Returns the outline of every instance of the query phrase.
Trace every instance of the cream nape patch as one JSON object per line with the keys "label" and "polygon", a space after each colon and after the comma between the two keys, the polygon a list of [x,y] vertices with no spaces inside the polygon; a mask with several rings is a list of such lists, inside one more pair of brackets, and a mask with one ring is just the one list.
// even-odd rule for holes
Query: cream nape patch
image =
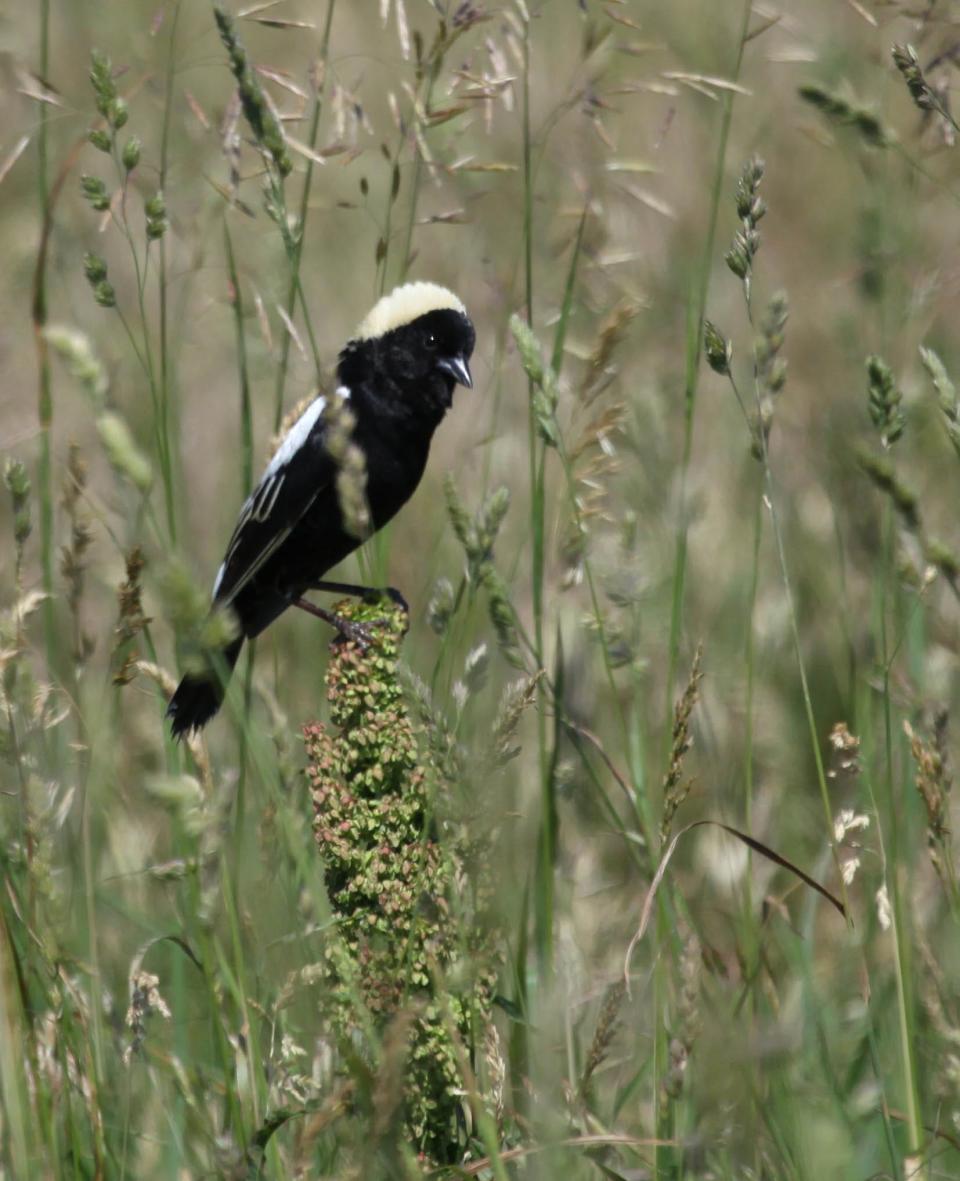
{"label": "cream nape patch", "polygon": [[394,289],[391,293],[381,298],[359,325],[353,339],[368,340],[382,336],[395,329],[411,323],[420,317],[434,311],[451,310],[466,315],[466,310],[461,300],[450,290],[432,282],[416,281]]}

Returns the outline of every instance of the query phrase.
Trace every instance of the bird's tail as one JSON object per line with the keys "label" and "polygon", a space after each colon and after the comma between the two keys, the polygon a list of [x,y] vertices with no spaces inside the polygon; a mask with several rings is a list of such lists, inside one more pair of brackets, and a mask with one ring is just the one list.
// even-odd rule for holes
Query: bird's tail
{"label": "bird's tail", "polygon": [[189,731],[202,728],[219,709],[223,701],[227,680],[239,656],[243,641],[242,635],[222,651],[217,662],[219,666],[199,675],[185,675],[172,697],[166,711],[174,738],[179,739]]}

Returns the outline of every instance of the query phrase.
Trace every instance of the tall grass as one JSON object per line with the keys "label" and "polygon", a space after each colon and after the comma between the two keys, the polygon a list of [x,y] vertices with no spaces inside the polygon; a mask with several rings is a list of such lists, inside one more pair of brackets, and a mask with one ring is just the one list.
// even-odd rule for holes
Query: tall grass
{"label": "tall grass", "polygon": [[[89,14],[49,0],[9,24],[18,72],[1,157],[4,355],[4,393],[0,582],[0,1163],[9,1176],[439,1178],[951,1177],[960,1171],[960,987],[952,718],[956,705],[958,362],[951,255],[958,201],[948,26],[899,8],[816,3],[794,13],[685,0],[670,6],[380,4],[172,5]],[[458,391],[415,501],[341,575],[399,584],[412,604],[409,633],[386,628],[368,652],[336,645],[314,619],[284,617],[261,639],[205,735],[172,745],[162,713],[181,666],[221,640],[229,622],[207,613],[207,590],[235,516],[285,416],[333,372],[337,352],[376,294],[409,277],[446,282],[465,300],[478,330],[474,391]],[[22,306],[32,281],[34,349]]]}

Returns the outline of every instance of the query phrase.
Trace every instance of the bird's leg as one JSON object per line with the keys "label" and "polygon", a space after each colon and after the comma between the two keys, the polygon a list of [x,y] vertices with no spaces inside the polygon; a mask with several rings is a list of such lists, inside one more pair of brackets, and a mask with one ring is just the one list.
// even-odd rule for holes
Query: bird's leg
{"label": "bird's leg", "polygon": [[409,607],[403,595],[397,588],[390,586],[383,588],[377,588],[342,582],[318,581],[310,585],[311,590],[327,592],[354,596],[366,600],[379,598],[384,594],[408,616],[410,612]]}
{"label": "bird's leg", "polygon": [[332,627],[344,638],[355,642],[365,649],[371,644],[371,637],[366,626],[360,623],[345,619],[333,612],[315,605],[300,596],[292,601],[292,605],[326,622]]}

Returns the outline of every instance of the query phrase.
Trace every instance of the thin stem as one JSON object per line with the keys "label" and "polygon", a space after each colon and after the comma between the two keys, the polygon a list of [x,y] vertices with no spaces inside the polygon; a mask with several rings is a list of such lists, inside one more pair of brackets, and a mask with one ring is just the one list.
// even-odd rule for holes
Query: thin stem
{"label": "thin stem", "polygon": [[[166,427],[162,393],[157,380],[157,374],[151,346],[149,326],[145,298],[146,274],[149,256],[147,249],[142,263],[123,206],[120,217],[114,215],[113,220],[127,242],[135,270],[138,309],[142,339],[142,349],[136,347],[131,330],[127,330],[139,362],[144,369],[150,390],[154,414],[153,419],[154,436],[160,461],[167,526],[171,543],[176,544],[177,533],[174,494],[174,483],[169,439]],[[113,158],[122,184],[126,183],[125,171],[117,153],[117,146],[114,142]]]}
{"label": "thin stem", "polygon": [[[684,434],[681,461],[678,523],[674,563],[666,684],[664,761],[669,757],[673,710],[673,694],[679,655],[684,602],[688,539],[687,495],[702,347],[703,327],[710,280],[727,148],[735,94],[731,89],[724,94],[706,235],[699,273],[699,281],[687,309],[686,368],[684,388]],[[653,1085],[654,1089],[655,1124],[659,1133],[670,1113],[662,1107],[659,1081],[665,1071],[667,1056],[666,1037],[660,1019],[665,984],[663,958],[658,956],[653,983],[653,1012],[655,1024]],[[734,82],[739,78],[752,10],[752,0],[744,0],[735,60],[730,76]],[[659,1178],[673,1159],[673,1153],[665,1153],[659,1147],[654,1149],[654,1177]],[[660,905],[657,912],[657,947],[666,933],[663,909]]]}
{"label": "thin stem", "polygon": [[[249,372],[243,316],[243,306],[240,282],[227,212],[223,226],[228,275],[232,290],[240,403],[241,492],[244,499],[249,495],[253,485],[253,427]],[[253,661],[252,652],[248,652],[244,682],[243,709],[239,739],[239,775],[236,796],[235,846],[238,858],[242,847],[248,763],[247,756],[247,736],[251,698]]]}
{"label": "thin stem", "polygon": [[[165,479],[174,485],[170,430],[171,410],[176,421],[176,407],[172,405],[171,394],[167,291],[167,265],[166,234],[157,243],[158,256],[159,352],[160,377],[159,382],[159,434],[163,442],[163,454],[166,458]],[[182,4],[177,0],[171,22],[165,82],[164,108],[161,135],[158,185],[161,194],[165,191],[169,164],[169,148],[176,56],[176,35]],[[172,486],[168,499],[168,517],[173,541],[176,536],[175,516],[169,503],[172,499]],[[149,261],[149,242],[147,257]]]}
{"label": "thin stem", "polygon": [[[534,404],[534,386],[532,378],[528,378],[528,454],[531,495],[531,535],[533,547],[533,562],[532,566],[534,629],[537,656],[542,666],[543,642],[543,624],[544,508],[542,472],[538,459],[538,435]],[[527,323],[533,328],[533,183],[530,114],[529,69],[529,25],[525,23],[523,46],[522,107],[523,211],[524,227],[523,240],[525,287],[525,310]]]}
{"label": "thin stem", "polygon": [[[825,770],[803,653],[797,612],[779,516],[776,506],[774,486],[769,458],[767,433],[760,424],[756,432],[756,438],[760,446],[764,477],[765,502],[770,516],[780,572],[786,600],[792,640],[797,663],[805,715],[833,858],[840,883],[841,893],[849,926],[852,922],[846,885],[841,869],[836,841],[833,836],[833,816]],[[761,407],[758,388],[756,394],[756,405],[759,424]],[[742,403],[732,372],[728,378]]]}
{"label": "thin stem", "polygon": [[[684,435],[681,463],[679,520],[675,555],[666,687],[666,726],[671,726],[673,689],[679,655],[680,631],[684,598],[688,529],[686,494],[692,450],[695,410],[699,379],[703,325],[714,253],[714,247],[727,148],[735,93],[730,89],[724,96],[706,236],[699,274],[699,283],[688,308],[688,328],[684,398]],[[730,76],[734,82],[739,78],[752,8],[752,0],[744,0],[735,64]]]}
{"label": "thin stem", "polygon": [[[315,165],[313,159],[308,157],[298,214],[298,232],[292,248],[290,277],[285,302],[286,315],[292,320],[298,295],[304,312],[316,363],[318,355],[300,279],[300,272],[306,228],[306,223]],[[314,95],[308,141],[310,148],[315,149],[327,88],[329,50],[333,16],[336,0],[328,0],[326,16],[320,50],[321,85]],[[290,334],[285,332],[282,338],[280,359],[277,371],[274,399],[274,432],[278,431],[282,422],[285,385],[288,372],[291,341]]]}
{"label": "thin stem", "polygon": [[910,1019],[912,1008],[909,985],[910,977],[909,953],[905,938],[904,912],[899,879],[899,818],[894,780],[894,743],[890,677],[892,660],[889,656],[890,642],[888,623],[889,601],[894,592],[894,521],[892,507],[887,501],[884,506],[883,545],[879,615],[881,657],[883,666],[884,783],[886,794],[888,825],[889,859],[884,847],[885,878],[891,902],[891,935],[893,939],[898,1022],[910,1152],[915,1155],[920,1152],[922,1140]]}
{"label": "thin stem", "polygon": [[[547,719],[542,700],[537,703],[538,762],[541,790],[541,826],[538,844],[537,878],[534,906],[538,963],[544,983],[552,974],[553,942],[553,881],[556,844],[555,813],[550,755],[548,750]],[[530,532],[532,548],[532,589],[534,624],[534,653],[538,668],[544,668],[543,615],[543,595],[545,552],[545,445],[540,441],[534,405],[534,381],[528,375],[528,461],[530,492]],[[533,189],[532,142],[530,118],[530,22],[525,20],[523,38],[522,99],[521,117],[522,135],[524,302],[527,323],[533,327],[534,280],[533,273]]]}
{"label": "thin stem", "polygon": [[[762,487],[757,490],[755,502],[750,589],[747,616],[747,632],[745,650],[746,684],[744,760],[744,828],[749,835],[753,833],[754,778],[754,701],[756,673],[754,624],[759,580],[759,559],[763,528],[763,498]],[[758,941],[753,927],[752,852],[748,850],[746,872],[744,876],[744,928],[746,935],[745,957],[747,977],[752,978],[759,966]],[[762,1104],[762,1073],[758,1071],[754,1057],[750,1055],[751,1092]],[[756,1018],[756,990],[751,987],[749,991],[749,1015],[752,1023]],[[760,1149],[758,1144],[755,1153],[755,1171],[760,1172]]]}
{"label": "thin stem", "polygon": [[[412,248],[412,243],[424,160],[422,153],[418,148],[414,153],[414,173],[412,182],[408,216],[404,238],[404,246],[398,273],[398,283],[403,283],[407,276]],[[442,63],[442,56],[438,53],[431,65],[423,104],[424,110],[429,111],[432,103],[433,91]],[[415,104],[413,114],[414,119],[420,118]]]}
{"label": "thin stem", "polygon": [[231,284],[237,354],[238,377],[240,389],[240,415],[241,489],[244,499],[250,494],[253,482],[253,429],[249,374],[243,316],[243,305],[239,278],[229,225],[225,218],[224,223],[224,241],[229,278]]}
{"label": "thin stem", "polygon": [[[43,628],[48,668],[54,670],[59,663],[53,593],[54,563],[54,536],[52,456],[52,432],[53,410],[51,370],[47,348],[41,344],[38,354],[39,374],[38,418],[40,431],[38,471],[42,583],[45,597],[42,607]],[[38,152],[38,196],[46,235],[50,196],[48,169],[48,127],[49,111],[46,103],[41,103],[39,111]],[[46,250],[41,242],[42,262],[36,283],[34,306],[34,323],[39,334],[47,323]],[[40,50],[39,73],[42,80],[49,77],[49,0],[40,0]]]}

